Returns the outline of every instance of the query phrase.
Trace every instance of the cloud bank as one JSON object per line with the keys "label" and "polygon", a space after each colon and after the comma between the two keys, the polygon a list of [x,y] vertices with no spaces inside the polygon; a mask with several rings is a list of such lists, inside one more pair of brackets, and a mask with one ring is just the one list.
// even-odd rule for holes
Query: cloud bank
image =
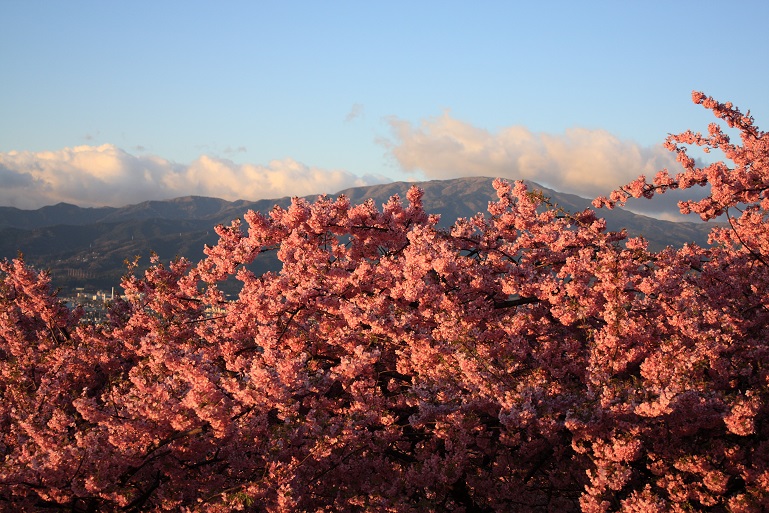
{"label": "cloud bank", "polygon": [[226,159],[202,156],[188,166],[153,156],[136,156],[112,145],[106,144],[99,146],[81,146],[54,151],[37,152],[15,151],[0,154],[0,205],[29,209],[64,202],[85,206],[120,206],[156,199],[166,199],[189,195],[211,196],[231,200],[242,199],[253,200],[322,193],[333,193],[346,188],[385,182],[387,178],[369,175],[358,176],[343,170],[331,170],[311,167],[291,159],[275,160],[266,165],[238,164]]}
{"label": "cloud bank", "polygon": [[[0,154],[0,205],[29,209],[64,202],[85,206],[122,206],[148,200],[193,195],[252,200],[337,192],[345,188],[391,181],[385,176],[355,175],[347,171],[312,167],[292,159],[274,160],[265,165],[236,163],[230,160],[203,155],[190,164],[181,164],[151,155],[134,155],[109,143],[101,146],[83,146],[43,152],[13,151]],[[379,140],[400,167],[416,179],[447,179],[468,176],[482,176],[532,180],[552,189],[589,198],[603,195],[643,174],[650,178],[660,169],[667,168],[674,172],[680,168],[674,156],[660,145],[653,147],[644,147],[602,130],[572,128],[560,134],[535,133],[522,126],[508,127],[493,133],[456,119],[447,112],[439,117],[426,119],[416,125],[394,117],[388,119],[392,138]],[[696,221],[696,217],[681,217],[676,204],[679,200],[705,191],[692,190],[656,196],[653,201],[632,200],[627,204],[630,210],[663,219]]]}
{"label": "cloud bank", "polygon": [[[573,127],[560,134],[535,133],[522,126],[512,126],[493,133],[454,118],[446,111],[442,116],[425,120],[417,125],[394,117],[388,120],[393,139],[381,141],[398,164],[407,172],[421,172],[429,179],[447,179],[465,176],[484,176],[531,180],[549,188],[590,198],[606,194],[644,174],[651,179],[660,169],[667,168],[674,172],[679,169],[675,156],[660,145],[653,147],[643,147],[631,141],[622,140],[607,131]],[[628,203],[630,210],[672,220],[683,220],[675,204],[690,192],[657,196],[653,201],[635,200]]]}

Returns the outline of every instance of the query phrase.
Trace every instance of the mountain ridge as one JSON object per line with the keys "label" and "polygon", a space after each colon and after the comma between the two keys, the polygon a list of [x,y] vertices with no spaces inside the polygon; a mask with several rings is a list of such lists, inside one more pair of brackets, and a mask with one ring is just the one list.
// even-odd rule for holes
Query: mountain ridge
{"label": "mountain ridge", "polygon": [[[194,261],[202,259],[204,244],[215,244],[218,238],[214,231],[216,224],[226,224],[252,210],[267,214],[276,204],[285,208],[292,202],[290,197],[254,201],[242,200],[231,201],[203,196],[186,196],[167,200],[153,200],[123,207],[84,207],[63,203],[34,210],[23,210],[12,207],[0,207],[0,258],[14,258],[21,251],[27,262],[38,267],[50,269],[58,286],[65,288],[82,285],[98,287],[117,285],[125,269],[124,262],[140,255],[145,262],[147,254],[154,252],[165,261],[182,255]],[[487,210],[488,203],[496,199],[492,177],[470,177],[448,180],[436,180],[421,182],[395,182],[346,189],[327,196],[336,197],[345,194],[353,204],[371,198],[380,206],[396,193],[405,201],[406,192],[414,184],[424,189],[423,203],[427,212],[441,214],[441,226],[450,226],[458,217],[468,217]],[[604,210],[596,212],[606,219],[608,229],[614,231],[627,228],[629,235],[644,234],[653,249],[690,242],[705,245],[712,224],[664,221],[620,209]],[[592,208],[591,200],[571,194],[558,192],[527,181],[530,189],[539,189],[557,205],[571,212]],[[266,269],[279,265],[275,259],[265,258]],[[314,201],[319,195],[304,196],[309,201]]]}

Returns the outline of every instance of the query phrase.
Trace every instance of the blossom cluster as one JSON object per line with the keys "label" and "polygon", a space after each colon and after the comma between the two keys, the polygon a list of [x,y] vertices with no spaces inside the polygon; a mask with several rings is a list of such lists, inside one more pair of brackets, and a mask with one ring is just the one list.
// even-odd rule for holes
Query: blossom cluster
{"label": "blossom cluster", "polygon": [[[277,207],[267,215],[252,212],[217,231],[220,239],[201,262],[153,260],[144,274],[133,269],[122,282],[126,294],[111,305],[107,323],[86,324],[56,298],[47,274],[26,267],[21,259],[0,262],[0,507],[20,511],[346,511],[760,511],[769,509],[769,141],[749,116],[696,92],[694,99],[743,136],[737,146],[714,124],[706,136],[689,132],[668,139],[684,169],[675,176],[662,170],[650,184],[644,176],[595,203],[613,205],[626,199],[708,184],[709,196],[680,206],[707,219],[727,214],[731,227],[712,230],[712,244],[650,251],[643,239],[610,232],[594,211],[564,212],[522,183],[494,182],[497,195],[485,214],[457,220],[450,229],[438,228],[438,218],[424,210],[421,190],[412,187],[404,203],[397,195],[379,209],[372,201],[353,206],[347,198],[295,199],[287,210]],[[728,161],[698,168],[683,144],[721,149]],[[271,252],[282,262],[279,271],[256,275],[250,265]],[[241,285],[237,299],[226,301],[221,284],[236,279]]]}

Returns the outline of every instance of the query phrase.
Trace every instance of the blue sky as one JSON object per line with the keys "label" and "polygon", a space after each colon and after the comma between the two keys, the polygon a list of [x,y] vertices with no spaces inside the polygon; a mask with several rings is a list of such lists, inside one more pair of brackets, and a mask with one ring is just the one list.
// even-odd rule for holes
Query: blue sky
{"label": "blue sky", "polygon": [[769,5],[765,2],[597,2],[338,2],[152,1],[112,2],[4,0],[0,3],[0,67],[0,186],[0,204],[31,208],[62,200],[83,205],[118,204],[192,194],[251,199],[321,192],[389,180],[446,178],[475,174],[533,179],[560,190],[588,196],[602,193],[668,161],[659,148],[667,133],[691,128],[704,131],[712,116],[690,101],[692,89],[751,110],[760,126],[768,124]]}

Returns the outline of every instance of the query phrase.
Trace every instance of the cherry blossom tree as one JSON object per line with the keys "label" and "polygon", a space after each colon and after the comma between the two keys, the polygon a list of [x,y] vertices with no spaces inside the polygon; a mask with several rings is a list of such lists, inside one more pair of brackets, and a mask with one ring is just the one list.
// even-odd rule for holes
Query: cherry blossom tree
{"label": "cherry blossom tree", "polygon": [[[759,511],[769,508],[769,229],[769,145],[748,114],[695,92],[694,98],[742,136],[736,145],[715,123],[706,136],[689,132],[668,138],[684,169],[673,176],[664,169],[649,183],[644,176],[595,203],[612,207],[625,199],[708,185],[708,197],[680,204],[682,211],[698,213],[706,220],[726,215],[729,227],[713,229],[711,247],[684,246],[652,253],[643,239],[609,232],[593,210],[569,214],[521,182],[494,181],[497,197],[485,214],[458,220],[447,231],[423,208],[421,190],[412,187],[404,204],[396,195],[380,209],[371,201],[353,206],[347,198],[294,199],[291,206],[265,215],[252,212],[217,231],[220,239],[201,262],[153,260],[142,276],[132,267],[122,283],[126,294],[111,305],[107,323],[86,325],[56,298],[48,275],[28,268],[20,258],[0,265],[0,508],[23,511],[420,511]],[[685,151],[688,144],[722,152],[726,160],[700,167]],[[249,267],[272,251],[282,263],[280,270],[256,276]],[[240,282],[239,296],[230,301],[221,290],[228,279]]]}

